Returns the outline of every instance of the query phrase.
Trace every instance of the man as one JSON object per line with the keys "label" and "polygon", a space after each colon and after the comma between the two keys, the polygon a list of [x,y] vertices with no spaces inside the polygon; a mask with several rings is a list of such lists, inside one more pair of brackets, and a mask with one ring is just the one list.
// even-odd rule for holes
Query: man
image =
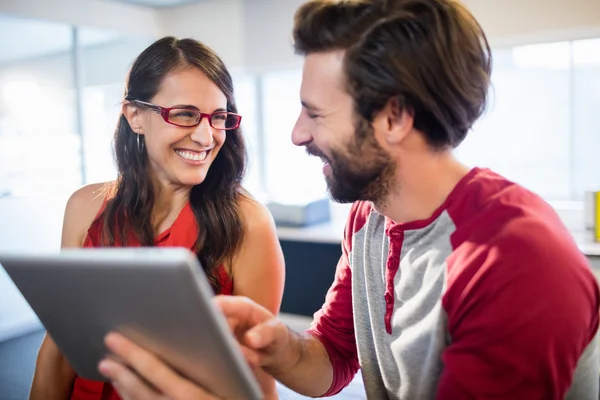
{"label": "man", "polygon": [[[344,234],[343,253],[325,303],[307,333],[295,334],[258,305],[240,298],[218,298],[216,302],[235,327],[250,363],[261,367],[291,389],[309,396],[328,396],[340,391],[361,367],[367,397],[403,399],[598,399],[598,359],[595,336],[598,329],[599,289],[584,257],[553,210],[540,197],[488,170],[463,166],[451,155],[485,108],[491,68],[490,50],[479,24],[457,0],[371,0],[334,2],[316,0],[303,5],[296,14],[294,31],[295,51],[305,56],[301,93],[302,109],[292,135],[293,142],[324,161],[324,173],[333,199],[353,203]],[[169,398],[212,398],[134,344],[117,335],[107,337],[109,347],[156,387],[151,391],[123,365],[108,361],[100,369],[115,382],[116,388],[132,398],[151,398],[161,392]]]}

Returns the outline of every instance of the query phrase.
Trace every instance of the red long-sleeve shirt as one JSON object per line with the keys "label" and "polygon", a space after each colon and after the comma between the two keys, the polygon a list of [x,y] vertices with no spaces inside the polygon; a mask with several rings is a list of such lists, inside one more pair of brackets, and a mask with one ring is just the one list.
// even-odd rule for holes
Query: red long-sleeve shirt
{"label": "red long-sleeve shirt", "polygon": [[334,382],[326,395],[337,393],[350,382],[360,364],[368,398],[461,400],[490,398],[515,400],[590,399],[598,399],[598,356],[595,337],[598,328],[599,296],[597,284],[585,258],[552,208],[536,195],[488,170],[475,168],[459,182],[447,199],[428,220],[396,224],[373,209],[370,203],[360,202],[353,205],[346,227],[343,251],[332,287],[309,332],[321,340],[329,353],[334,369]]}

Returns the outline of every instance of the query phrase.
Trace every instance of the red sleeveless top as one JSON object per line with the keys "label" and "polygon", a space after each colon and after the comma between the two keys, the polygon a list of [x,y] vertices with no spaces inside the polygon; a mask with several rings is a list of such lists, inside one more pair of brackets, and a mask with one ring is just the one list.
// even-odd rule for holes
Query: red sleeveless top
{"label": "red sleeveless top", "polygon": [[[189,204],[187,202],[170,228],[161,233],[155,240],[155,246],[160,247],[184,247],[193,249],[197,236],[197,225],[194,214]],[[110,384],[100,381],[94,381],[76,377],[71,396],[71,400],[122,400]],[[104,209],[105,205],[104,203],[96,218],[92,223],[87,233],[83,246],[84,248],[100,247],[102,230],[103,227],[101,215]],[[233,282],[227,273],[224,267],[220,266],[216,271],[216,276],[220,285],[220,294],[232,295],[233,291]],[[133,233],[128,238],[128,247],[139,247],[139,243]]]}

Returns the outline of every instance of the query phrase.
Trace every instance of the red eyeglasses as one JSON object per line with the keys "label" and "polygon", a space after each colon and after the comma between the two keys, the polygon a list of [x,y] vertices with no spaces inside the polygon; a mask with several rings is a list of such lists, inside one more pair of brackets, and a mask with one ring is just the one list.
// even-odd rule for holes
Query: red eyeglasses
{"label": "red eyeglasses", "polygon": [[232,130],[236,129],[240,126],[242,115],[224,111],[218,111],[211,114],[203,113],[197,110],[186,108],[168,108],[138,100],[128,99],[132,103],[141,106],[149,108],[161,115],[165,122],[180,127],[194,127],[200,124],[202,118],[207,118],[211,127],[220,130]]}

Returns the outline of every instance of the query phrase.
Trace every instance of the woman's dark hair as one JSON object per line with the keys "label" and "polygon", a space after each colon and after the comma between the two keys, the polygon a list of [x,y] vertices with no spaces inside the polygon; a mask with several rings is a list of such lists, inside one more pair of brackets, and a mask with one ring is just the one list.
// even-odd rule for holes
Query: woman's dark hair
{"label": "woman's dark hair", "polygon": [[414,127],[424,134],[429,145],[437,149],[458,146],[485,108],[491,73],[491,51],[482,28],[468,10],[457,0],[348,0],[342,1],[314,0],[304,4],[296,13],[293,34],[295,51],[301,55],[338,50],[345,51],[344,66],[348,93],[352,94],[358,115],[370,122],[392,97],[396,97],[401,107],[414,114]]}
{"label": "woman's dark hair", "polygon": [[[189,201],[198,225],[198,237],[194,248],[215,290],[220,288],[214,270],[217,266],[233,257],[242,240],[243,228],[238,202],[240,195],[244,194],[241,184],[245,170],[247,153],[240,128],[227,132],[227,139],[212,164],[204,181],[192,188]],[[102,245],[111,246],[117,242],[127,246],[128,232],[132,231],[142,246],[153,246],[155,241],[152,216],[155,199],[155,190],[148,171],[149,166],[147,153],[138,151],[137,135],[131,128],[125,116],[121,115],[114,136],[114,153],[118,170],[118,178],[110,191],[109,199],[102,216],[103,220]],[[163,81],[168,74],[187,68],[197,68],[219,87],[227,99],[227,111],[236,113],[232,79],[222,60],[208,47],[193,39],[177,39],[173,37],[165,37],[156,41],[141,53],[133,63],[126,81],[125,98],[149,102],[158,92]]]}

